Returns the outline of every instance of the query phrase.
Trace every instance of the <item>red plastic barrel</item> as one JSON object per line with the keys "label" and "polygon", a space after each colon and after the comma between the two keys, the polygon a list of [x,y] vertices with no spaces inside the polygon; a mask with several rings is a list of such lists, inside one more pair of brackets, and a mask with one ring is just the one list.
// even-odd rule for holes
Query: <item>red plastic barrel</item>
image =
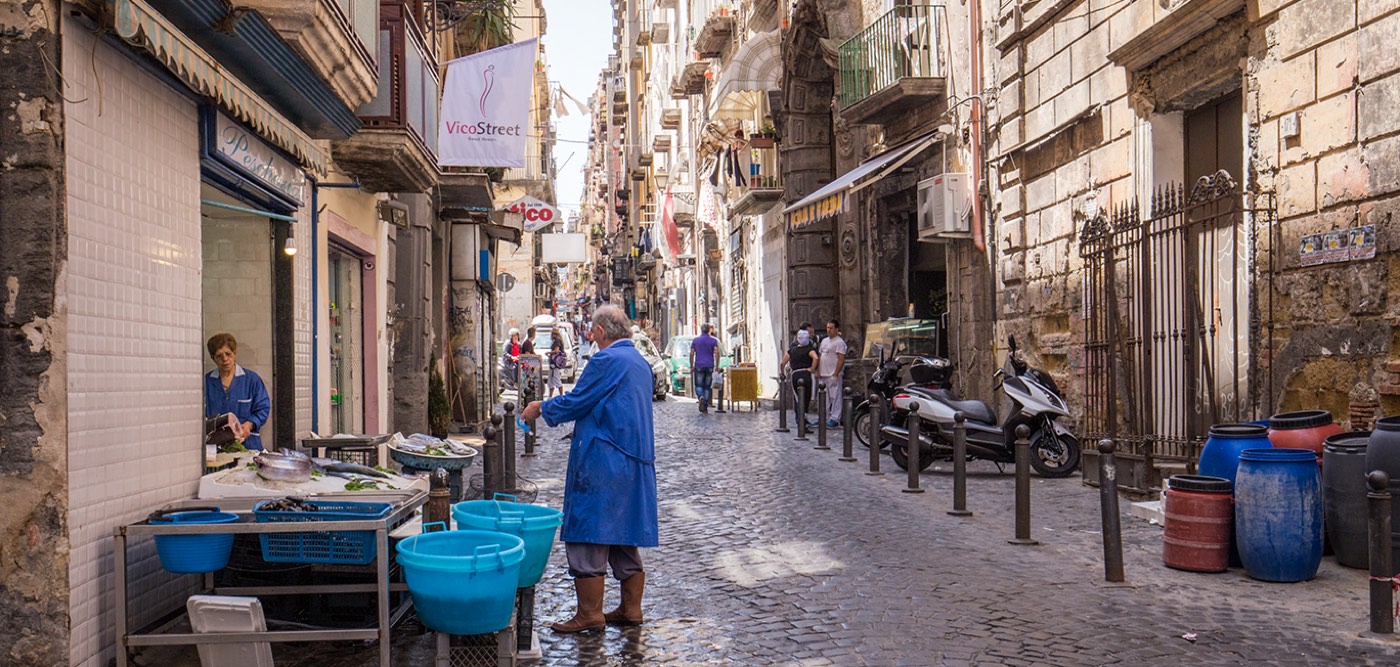
{"label": "red plastic barrel", "polygon": [[1283,413],[1272,416],[1269,421],[1268,438],[1274,448],[1288,448],[1309,449],[1315,452],[1321,466],[1325,440],[1329,437],[1343,432],[1342,427],[1334,422],[1331,413],[1326,410],[1309,410]]}
{"label": "red plastic barrel", "polygon": [[1177,475],[1169,478],[1165,499],[1165,527],[1163,547],[1163,563],[1169,567],[1196,572],[1224,572],[1228,567],[1234,509],[1230,481],[1224,478],[1194,475]]}

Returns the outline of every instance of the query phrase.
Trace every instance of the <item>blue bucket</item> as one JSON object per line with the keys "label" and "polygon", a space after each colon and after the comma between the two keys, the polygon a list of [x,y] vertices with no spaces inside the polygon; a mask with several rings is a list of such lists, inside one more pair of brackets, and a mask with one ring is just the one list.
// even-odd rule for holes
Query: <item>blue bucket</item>
{"label": "blue bucket", "polygon": [[[513,502],[516,497],[498,493],[495,500],[480,500],[461,502],[453,505],[452,516],[459,528],[466,529],[496,531],[513,535],[524,540],[525,557],[520,569],[519,587],[534,586],[541,578],[558,529],[562,522],[562,512],[545,506]],[[498,498],[512,499],[507,501]]]}
{"label": "blue bucket", "polygon": [[1323,548],[1323,512],[1320,476],[1316,460],[1316,453],[1309,449],[1273,448],[1244,450],[1240,455],[1240,465],[1234,490],[1236,531],[1239,553],[1248,576],[1259,580],[1277,582],[1296,582],[1310,580],[1315,576],[1321,561]]}
{"label": "blue bucket", "polygon": [[[218,571],[226,566],[232,550],[234,534],[157,535],[154,539],[162,566],[168,573],[193,574]],[[151,515],[148,522],[153,525],[168,525],[221,524],[232,523],[238,520],[238,515],[214,508],[184,511],[160,512]]]}
{"label": "blue bucket", "polygon": [[397,557],[419,618],[430,629],[455,635],[473,635],[500,631],[509,625],[514,607],[520,564],[525,554],[523,541],[515,536],[493,531],[457,530],[419,534],[400,541],[396,547]]}

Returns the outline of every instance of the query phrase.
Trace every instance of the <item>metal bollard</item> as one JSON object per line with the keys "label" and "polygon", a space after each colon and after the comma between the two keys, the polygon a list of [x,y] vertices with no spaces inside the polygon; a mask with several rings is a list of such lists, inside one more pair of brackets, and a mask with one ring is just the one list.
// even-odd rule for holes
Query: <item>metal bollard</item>
{"label": "metal bollard", "polygon": [[953,441],[953,460],[954,476],[953,509],[947,513],[954,516],[970,516],[974,513],[966,509],[966,435],[965,414],[959,410],[954,416]]}
{"label": "metal bollard", "polygon": [[1105,580],[1109,582],[1123,582],[1125,578],[1118,493],[1118,485],[1116,477],[1115,444],[1111,439],[1101,439],[1098,446],[1100,454],[1100,488]]}
{"label": "metal bollard", "polygon": [[517,486],[517,474],[516,443],[514,429],[514,417],[502,416],[501,422],[498,428],[503,437],[501,438],[502,470],[502,486],[505,493],[515,494]]}
{"label": "metal bollard", "polygon": [[842,455],[838,460],[845,462],[852,462],[856,461],[852,451],[853,427],[852,421],[853,393],[850,387],[843,387],[842,427],[843,431]]}
{"label": "metal bollard", "polygon": [[785,433],[790,432],[787,423],[788,397],[789,392],[788,383],[784,378],[779,377],[778,401],[779,413],[779,425],[775,432]]}
{"label": "metal bollard", "polygon": [[869,412],[870,416],[869,437],[869,469],[866,474],[873,476],[884,475],[880,470],[880,462],[879,457],[881,438],[881,427],[883,423],[881,407],[882,397],[878,394],[872,394]]}
{"label": "metal bollard", "polygon": [[725,397],[723,369],[716,369],[714,375],[719,380],[717,386],[712,380],[711,393],[712,396],[716,395],[716,386],[718,399],[716,404],[717,406],[716,412],[721,414],[726,413],[725,406]]}
{"label": "metal bollard", "polygon": [[1015,539],[1007,541],[1012,544],[1023,545],[1035,545],[1040,543],[1031,538],[1031,528],[1029,444],[1030,428],[1023,424],[1016,428],[1015,456]]}
{"label": "metal bollard", "polygon": [[503,490],[501,486],[502,466],[500,445],[497,441],[498,431],[497,427],[500,423],[500,415],[494,415],[491,420],[491,424],[483,429],[484,442],[482,455],[483,459],[483,476],[482,480],[483,492],[483,498],[492,498],[494,494]]}
{"label": "metal bollard", "polygon": [[817,401],[819,410],[818,415],[818,444],[813,448],[820,450],[829,450],[830,448],[827,443],[827,435],[828,431],[827,420],[827,390],[825,382],[817,382]]}
{"label": "metal bollard", "polygon": [[803,441],[808,441],[805,409],[804,390],[807,385],[807,378],[803,377],[799,377],[795,381],[796,394],[794,398],[797,404],[797,435],[794,440]]}
{"label": "metal bollard", "polygon": [[[517,437],[516,432],[518,417],[515,404],[507,402],[503,406],[504,415],[503,422],[503,430],[507,434],[507,438],[511,443],[515,442]],[[526,437],[524,451],[521,455],[522,458],[532,458],[536,457],[535,446],[535,442],[531,439]]]}
{"label": "metal bollard", "polygon": [[922,448],[920,429],[921,423],[919,413],[921,406],[918,401],[911,401],[909,407],[909,414],[907,424],[908,437],[907,441],[906,452],[908,479],[906,488],[901,491],[906,493],[923,493],[924,491],[919,485],[920,463]]}
{"label": "metal bollard", "polygon": [[1388,491],[1389,475],[1380,469],[1367,474],[1369,515],[1368,529],[1370,572],[1369,592],[1370,596],[1370,631],[1377,634],[1393,634],[1395,630],[1393,611],[1394,589],[1394,570],[1392,566],[1392,516],[1391,495]]}

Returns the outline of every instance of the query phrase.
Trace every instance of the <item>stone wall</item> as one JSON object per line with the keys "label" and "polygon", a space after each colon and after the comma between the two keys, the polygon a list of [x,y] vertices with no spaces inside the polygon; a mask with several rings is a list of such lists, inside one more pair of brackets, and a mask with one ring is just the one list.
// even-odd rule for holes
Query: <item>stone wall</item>
{"label": "stone wall", "polygon": [[0,485],[4,490],[0,516],[0,663],[22,665],[66,665],[69,657],[69,575],[66,382],[66,307],[58,295],[67,258],[64,153],[64,108],[53,74],[64,58],[58,34],[61,3],[51,0],[31,0],[0,4],[0,71],[6,72],[0,98],[0,248],[0,308],[0,440]]}

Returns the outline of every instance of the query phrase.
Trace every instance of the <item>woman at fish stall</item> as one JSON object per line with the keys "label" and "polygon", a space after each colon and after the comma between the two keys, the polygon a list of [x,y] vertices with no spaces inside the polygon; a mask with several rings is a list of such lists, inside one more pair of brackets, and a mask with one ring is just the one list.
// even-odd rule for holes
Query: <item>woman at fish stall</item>
{"label": "woman at fish stall", "polygon": [[207,349],[217,368],[205,375],[205,409],[206,419],[231,412],[238,421],[235,434],[248,450],[263,450],[259,431],[270,417],[270,399],[263,381],[256,373],[237,365],[237,342],[234,336],[228,333],[218,333],[208,339]]}

